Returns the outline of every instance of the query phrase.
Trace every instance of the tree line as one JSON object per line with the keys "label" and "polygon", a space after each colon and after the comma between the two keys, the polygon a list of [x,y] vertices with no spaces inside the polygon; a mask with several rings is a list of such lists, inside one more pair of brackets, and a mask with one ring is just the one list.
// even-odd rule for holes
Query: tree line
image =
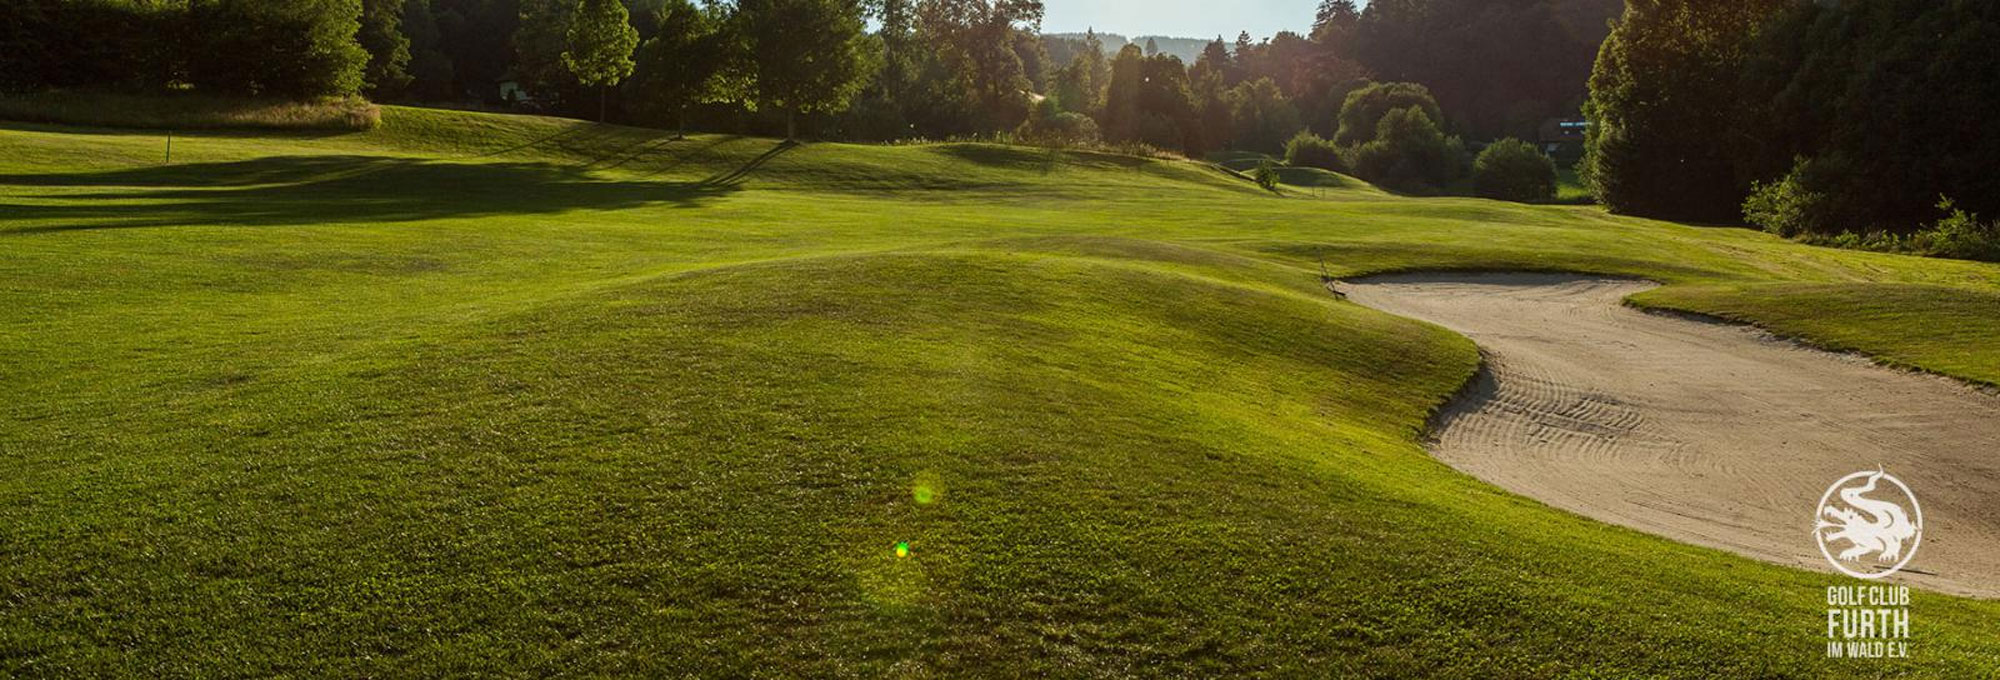
{"label": "tree line", "polygon": [[[95,87],[179,89],[293,97],[357,93],[385,101],[450,102],[501,99],[500,82],[515,83],[531,104],[555,112],[660,125],[685,120],[705,127],[768,126],[805,114],[821,136],[861,139],[956,136],[1012,131],[1026,121],[1039,97],[1057,98],[1064,111],[1088,115],[1108,138],[1142,140],[1169,148],[1278,147],[1300,128],[1331,137],[1344,96],[1370,79],[1425,82],[1452,117],[1440,123],[1469,137],[1528,136],[1543,118],[1573,113],[1581,105],[1583,76],[1619,0],[1377,0],[1364,9],[1344,0],[1324,2],[1316,25],[1264,39],[1216,37],[1191,64],[1141,43],[1130,58],[1084,36],[1042,37],[1038,0],[741,0],[696,4],[683,0],[15,0],[0,10],[0,42],[28,63],[0,74],[0,86],[12,89]],[[568,61],[584,44],[605,57],[589,64]]]}
{"label": "tree line", "polygon": [[2000,3],[1903,0],[1829,3],[1794,0],[1632,0],[1601,50],[1590,80],[1590,131],[1584,173],[1603,204],[1617,212],[1682,219],[1734,222],[1742,218],[1785,236],[1827,237],[1845,234],[1842,244],[1876,245],[1951,255],[2000,259],[2000,227],[1970,217],[2000,211],[2000,137],[1990,133],[1990,118],[2000,107]]}

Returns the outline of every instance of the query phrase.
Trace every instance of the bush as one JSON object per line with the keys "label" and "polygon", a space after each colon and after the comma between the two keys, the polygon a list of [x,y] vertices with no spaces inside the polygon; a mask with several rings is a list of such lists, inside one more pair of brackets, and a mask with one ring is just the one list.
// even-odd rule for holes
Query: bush
{"label": "bush", "polygon": [[1423,85],[1411,83],[1372,83],[1348,94],[1344,100],[1339,116],[1339,127],[1334,141],[1343,146],[1356,146],[1374,140],[1381,120],[1391,111],[1416,107],[1436,126],[1441,127],[1444,122],[1440,107],[1428,89]]}
{"label": "bush", "polygon": [[1837,164],[1798,158],[1789,173],[1777,181],[1754,183],[1751,193],[1742,205],[1745,220],[1770,232],[1787,238],[1812,233],[1838,233],[1847,231],[1836,223],[1836,217],[1842,213],[1827,190],[1831,178],[1841,174]]}
{"label": "bush", "polygon": [[1100,131],[1095,121],[1088,116],[1075,112],[1061,111],[1053,99],[1044,101],[1031,110],[1029,117],[1015,131],[1016,138],[1025,143],[1050,147],[1084,147],[1097,145],[1101,140]]}
{"label": "bush", "polygon": [[1310,167],[1336,172],[1349,172],[1349,167],[1339,147],[1330,141],[1319,137],[1309,131],[1301,131],[1286,144],[1286,163],[1295,167]]}
{"label": "bush", "polygon": [[1458,176],[1463,163],[1464,149],[1462,142],[1445,136],[1420,106],[1389,111],[1381,120],[1374,140],[1362,145],[1355,153],[1354,170],[1364,179],[1388,188],[1406,191],[1434,190],[1447,184]]}
{"label": "bush", "polygon": [[1913,250],[1921,254],[1942,257],[2000,262],[2000,222],[1981,222],[1978,216],[1958,207],[1952,199],[1943,198],[1937,207],[1947,213],[1946,217],[1914,235]]}
{"label": "bush", "polygon": [[1268,158],[1260,161],[1251,174],[1252,179],[1262,188],[1273,193],[1278,192],[1280,177],[1277,165]]}
{"label": "bush", "polygon": [[1557,174],[1554,162],[1531,144],[1518,139],[1508,138],[1492,144],[1482,151],[1474,162],[1473,177],[1475,194],[1483,197],[1522,202],[1548,201],[1555,197]]}

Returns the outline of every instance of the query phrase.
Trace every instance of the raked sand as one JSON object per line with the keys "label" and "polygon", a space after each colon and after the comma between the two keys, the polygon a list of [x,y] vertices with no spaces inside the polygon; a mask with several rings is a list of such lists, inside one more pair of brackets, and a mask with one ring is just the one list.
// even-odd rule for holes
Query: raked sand
{"label": "raked sand", "polygon": [[1621,305],[1622,298],[1655,286],[1646,282],[1544,274],[1433,274],[1377,277],[1350,285],[1351,300],[1380,310],[1435,323],[1472,337],[1485,355],[1488,370],[1441,417],[1432,451],[1444,462],[1503,488],[1598,520],[1775,562],[1832,573],[1814,538],[1815,509],[1830,484],[1853,472],[1883,468],[1908,484],[1922,506],[1922,544],[1904,572],[1888,580],[1962,595],[2000,597],[2000,398],[1944,378],[1879,367],[1861,358],[1805,348],[1747,327],[1650,314]]}

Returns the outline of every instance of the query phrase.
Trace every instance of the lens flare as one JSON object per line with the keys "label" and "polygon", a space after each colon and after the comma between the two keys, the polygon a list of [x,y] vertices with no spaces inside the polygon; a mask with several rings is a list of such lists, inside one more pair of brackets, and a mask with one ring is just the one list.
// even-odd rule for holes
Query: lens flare
{"label": "lens flare", "polygon": [[900,558],[905,558],[909,557],[911,551],[909,542],[905,541],[906,542],[899,542],[895,547],[895,553]]}
{"label": "lens flare", "polygon": [[920,505],[927,505],[932,504],[940,500],[943,485],[938,474],[932,470],[924,470],[915,475],[911,483],[911,491],[913,500]]}

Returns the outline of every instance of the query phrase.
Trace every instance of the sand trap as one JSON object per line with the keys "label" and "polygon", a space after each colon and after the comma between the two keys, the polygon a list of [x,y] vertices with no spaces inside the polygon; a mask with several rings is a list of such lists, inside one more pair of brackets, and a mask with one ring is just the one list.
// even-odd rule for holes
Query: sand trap
{"label": "sand trap", "polygon": [[1495,485],[1589,517],[1680,540],[1806,569],[1833,572],[1812,536],[1817,504],[1829,485],[1847,474],[1880,466],[1907,482],[1923,507],[1924,531],[1920,549],[1903,573],[1889,579],[1951,593],[2000,597],[2000,398],[1946,379],[1878,367],[1858,358],[1799,347],[1745,327],[1649,314],[1621,306],[1622,297],[1654,287],[1650,283],[1561,275],[1505,274],[1380,276],[1351,285],[1350,299],[1373,308],[1442,325],[1471,337],[1485,353],[1489,369],[1442,417],[1433,450],[1439,459]]}

